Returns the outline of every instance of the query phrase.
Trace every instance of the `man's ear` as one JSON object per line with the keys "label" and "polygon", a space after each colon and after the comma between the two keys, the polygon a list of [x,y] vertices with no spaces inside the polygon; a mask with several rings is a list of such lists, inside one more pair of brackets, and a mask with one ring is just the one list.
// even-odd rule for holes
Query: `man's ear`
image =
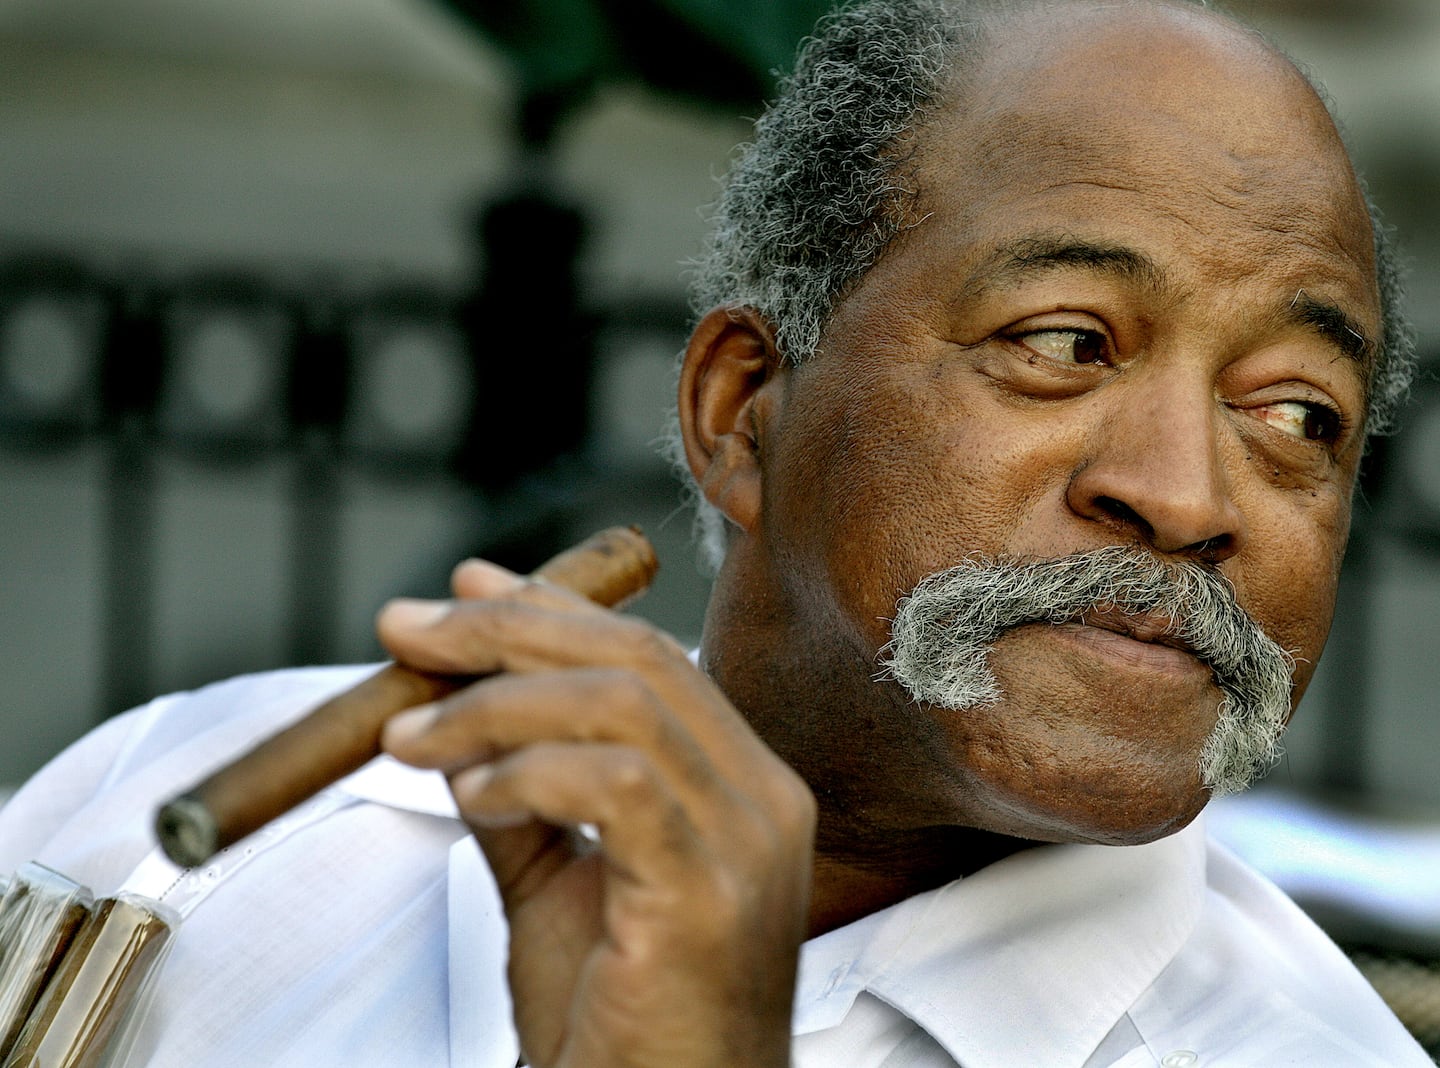
{"label": "man's ear", "polygon": [[753,308],[720,307],[709,312],[697,325],[687,347],[679,381],[678,411],[687,462],[704,498],[729,520],[748,532],[755,529],[762,508],[760,449],[773,408],[771,390],[763,389],[774,380],[781,363],[770,326]]}

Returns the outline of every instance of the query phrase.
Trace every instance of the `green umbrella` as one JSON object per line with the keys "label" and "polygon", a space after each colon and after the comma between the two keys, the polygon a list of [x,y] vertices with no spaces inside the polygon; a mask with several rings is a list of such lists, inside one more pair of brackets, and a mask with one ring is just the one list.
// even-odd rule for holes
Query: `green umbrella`
{"label": "green umbrella", "polygon": [[559,118],[600,83],[637,80],[702,104],[753,113],[772,88],[775,73],[787,65],[798,42],[831,5],[831,0],[442,0],[499,45],[516,65],[525,102],[524,131],[531,140],[545,141]]}

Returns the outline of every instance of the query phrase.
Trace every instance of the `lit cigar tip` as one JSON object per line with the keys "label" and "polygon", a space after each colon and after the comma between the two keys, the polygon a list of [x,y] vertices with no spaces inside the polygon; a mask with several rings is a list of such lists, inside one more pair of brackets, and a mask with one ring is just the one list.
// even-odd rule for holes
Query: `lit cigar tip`
{"label": "lit cigar tip", "polygon": [[212,813],[203,802],[191,795],[183,795],[165,804],[159,811],[156,818],[156,834],[165,853],[173,862],[182,867],[194,867],[203,863],[217,852],[219,847],[219,831]]}

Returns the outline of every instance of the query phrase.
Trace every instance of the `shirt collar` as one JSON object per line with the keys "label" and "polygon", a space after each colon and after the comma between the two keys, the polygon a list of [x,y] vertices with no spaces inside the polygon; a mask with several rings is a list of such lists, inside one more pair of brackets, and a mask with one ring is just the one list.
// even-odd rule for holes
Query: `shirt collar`
{"label": "shirt collar", "polygon": [[418,769],[401,763],[388,755],[382,755],[336,784],[336,789],[353,797],[390,807],[423,814],[459,819],[459,814],[443,774],[437,771]]}
{"label": "shirt collar", "polygon": [[1204,895],[1204,831],[1198,820],[1188,829],[1155,843],[1131,847],[1080,845],[1042,846],[1013,855],[965,879],[912,898],[805,944],[802,954],[794,1017],[797,1035],[824,1029],[841,1021],[863,989],[918,1023],[959,1062],[974,1068],[1020,1064],[1081,1064],[1176,954],[1197,923]]}
{"label": "shirt collar", "polygon": [[[1016,1064],[1080,1064],[1171,960],[1196,926],[1204,894],[1205,833],[1199,818],[1179,834],[1142,846],[1053,845],[1025,850],[952,884],[911,898],[807,942],[802,949],[794,1012],[794,1029],[797,1036],[840,1024],[863,989],[918,1023],[958,1061],[970,1068],[1007,1068]],[[337,785],[337,789],[357,798],[427,815],[459,818],[445,779],[439,772],[418,770],[383,755]]]}

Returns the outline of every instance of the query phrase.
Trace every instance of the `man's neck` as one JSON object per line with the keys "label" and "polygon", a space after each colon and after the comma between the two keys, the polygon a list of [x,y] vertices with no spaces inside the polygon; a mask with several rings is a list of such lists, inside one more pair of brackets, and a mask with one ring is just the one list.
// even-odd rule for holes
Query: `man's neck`
{"label": "man's neck", "polygon": [[864,844],[853,842],[840,849],[826,842],[826,830],[822,825],[813,873],[809,934],[812,938],[850,923],[918,894],[971,874],[1014,853],[1033,847],[1037,843],[967,828],[932,828],[900,836],[889,835],[884,843],[866,849]]}

